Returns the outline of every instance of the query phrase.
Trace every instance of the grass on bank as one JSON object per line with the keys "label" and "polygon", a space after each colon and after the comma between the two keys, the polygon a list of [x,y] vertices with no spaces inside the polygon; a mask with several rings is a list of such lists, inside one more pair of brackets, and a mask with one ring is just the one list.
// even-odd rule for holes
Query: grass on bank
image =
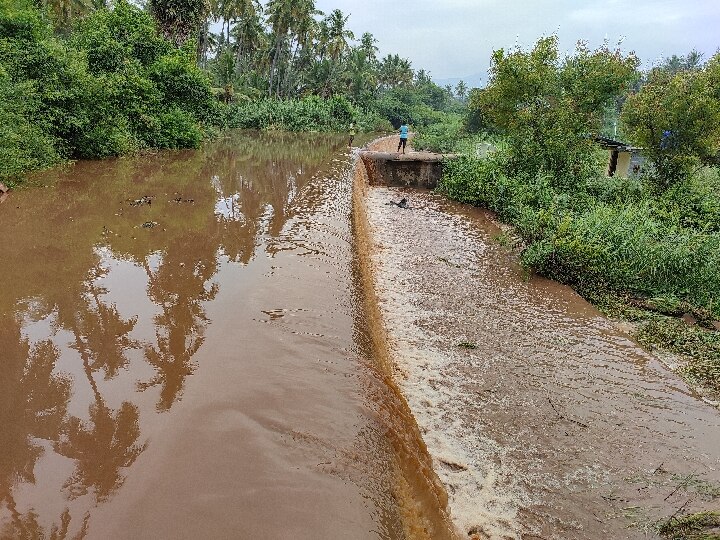
{"label": "grass on bank", "polygon": [[[720,317],[720,169],[706,166],[687,180],[663,192],[646,179],[606,177],[603,172],[608,153],[600,150],[590,156],[597,174],[560,181],[547,174],[533,174],[517,169],[511,147],[491,138],[497,148],[484,159],[475,152],[486,137],[465,135],[461,127],[452,122],[443,127],[437,126],[420,134],[418,139],[429,146],[436,135],[446,143],[435,145],[435,149],[459,153],[458,157],[445,163],[443,176],[437,190],[450,198],[494,211],[500,220],[513,226],[520,241],[521,260],[526,267],[552,279],[568,284],[610,316],[632,321],[636,329],[635,338],[646,348],[668,351],[681,357],[678,372],[692,383],[703,386],[714,399],[720,396],[720,334],[713,325]],[[690,325],[679,317],[690,315],[698,323]]]}
{"label": "grass on bank", "polygon": [[670,540],[720,540],[720,512],[701,512],[677,518],[672,518],[660,525],[659,532],[663,538]]}

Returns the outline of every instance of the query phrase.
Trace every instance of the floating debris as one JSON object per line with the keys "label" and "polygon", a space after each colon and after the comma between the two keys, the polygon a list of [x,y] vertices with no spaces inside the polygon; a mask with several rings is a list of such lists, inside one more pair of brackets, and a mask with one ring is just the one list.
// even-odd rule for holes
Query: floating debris
{"label": "floating debris", "polygon": [[176,197],[171,201],[179,204],[182,203],[194,203],[194,199],[185,199],[181,196],[177,196],[179,197]]}
{"label": "floating debris", "polygon": [[148,196],[144,196],[139,199],[135,199],[135,200],[128,199],[128,202],[129,200],[131,206],[135,206],[150,205],[152,204],[152,197]]}
{"label": "floating debris", "polygon": [[158,223],[153,221],[148,221],[142,224],[143,229],[144,228],[152,228],[158,225]]}

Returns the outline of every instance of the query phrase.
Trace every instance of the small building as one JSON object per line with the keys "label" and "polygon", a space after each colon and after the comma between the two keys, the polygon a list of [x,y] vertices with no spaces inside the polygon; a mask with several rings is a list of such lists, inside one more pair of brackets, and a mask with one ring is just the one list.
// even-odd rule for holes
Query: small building
{"label": "small building", "polygon": [[634,177],[639,175],[644,165],[644,159],[639,152],[641,149],[622,142],[605,137],[597,136],[594,140],[609,151],[609,155],[607,176]]}

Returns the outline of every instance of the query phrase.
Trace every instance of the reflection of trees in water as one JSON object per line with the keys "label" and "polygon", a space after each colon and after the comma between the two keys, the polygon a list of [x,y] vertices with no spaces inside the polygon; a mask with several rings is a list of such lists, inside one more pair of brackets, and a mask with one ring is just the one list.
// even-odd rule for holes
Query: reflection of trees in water
{"label": "reflection of trees in water", "polygon": [[218,284],[207,285],[215,274],[217,266],[216,256],[217,246],[195,232],[169,247],[158,269],[152,272],[146,260],[144,265],[148,278],[148,297],[161,308],[162,312],[154,317],[157,344],[145,346],[145,360],[156,370],[156,374],[151,380],[137,384],[141,391],[159,385],[161,385],[160,398],[157,404],[157,411],[167,411],[182,392],[186,377],[192,374],[195,368],[192,358],[204,341],[203,332],[208,322],[202,303],[213,300],[218,292]]}
{"label": "reflection of trees in water", "polygon": [[[126,367],[128,362],[125,353],[128,349],[138,348],[139,344],[127,335],[133,330],[137,322],[137,316],[126,320],[121,317],[115,304],[108,305],[100,301],[99,295],[108,291],[98,288],[94,281],[90,281],[86,285],[85,301],[79,305],[80,309],[76,311],[72,327],[76,340],[76,348],[81,346],[82,354],[87,356],[88,366],[91,372],[104,371],[106,380],[112,379],[118,374],[119,370]],[[103,271],[94,276],[96,279],[107,272]]]}
{"label": "reflection of trees in water", "polygon": [[[37,250],[53,252],[52,279],[47,279],[47,270],[19,243],[7,246],[7,256],[0,260],[0,273],[13,279],[15,296],[0,299],[0,313],[16,313],[19,300],[36,297],[44,318],[52,315],[51,333],[67,330],[72,336],[70,346],[79,352],[84,378],[92,391],[86,420],[67,414],[72,385],[86,384],[58,373],[59,350],[48,340],[33,345],[21,335],[20,317],[2,317],[0,324],[0,347],[3,363],[0,373],[0,507],[9,510],[9,520],[0,525],[0,537],[66,538],[70,528],[84,536],[88,516],[71,527],[69,510],[55,517],[51,530],[41,530],[35,510],[19,513],[12,495],[16,485],[35,483],[34,468],[45,450],[39,438],[57,453],[75,461],[74,471],[63,487],[72,499],[89,493],[97,501],[107,500],[123,483],[122,469],[131,465],[145,448],[141,438],[140,410],[132,394],[122,396],[117,409],[110,407],[102,385],[129,370],[128,352],[142,347],[144,360],[156,373],[136,386],[139,391],[160,388],[156,411],[168,411],[182,394],[187,378],[197,369],[193,358],[202,345],[208,320],[204,305],[218,295],[218,285],[211,282],[218,269],[218,254],[224,253],[232,260],[248,263],[263,239],[269,252],[289,219],[319,203],[311,177],[321,173],[332,152],[346,142],[329,136],[236,134],[201,151],[105,163],[77,164],[87,177],[100,178],[103,184],[80,189],[76,181],[66,184],[79,192],[58,210],[52,190],[37,193],[33,203],[39,215],[31,240],[40,239]],[[141,321],[136,315],[125,319],[110,298],[124,291],[102,289],[96,280],[107,273],[96,250],[99,240],[111,257],[134,262],[146,269],[148,298],[161,309],[153,319],[155,343],[139,343],[130,336]],[[146,185],[168,195],[166,200],[155,199],[151,208],[130,208],[126,199],[145,195]],[[147,231],[139,228],[147,212],[161,210],[161,228]],[[216,203],[224,197],[231,206],[226,214],[216,212]],[[161,254],[159,265],[151,269],[148,262],[154,254]],[[120,201],[122,212],[107,205],[107,201]],[[171,202],[178,194],[195,202]],[[99,236],[106,227],[118,235]],[[54,213],[65,217],[52,221]]]}
{"label": "reflection of trees in water", "polygon": [[76,466],[74,473],[65,485],[73,498],[87,493],[93,487],[96,500],[101,501],[122,484],[121,468],[130,466],[146,446],[136,444],[140,434],[138,407],[126,400],[116,412],[107,407],[92,374],[103,368],[106,379],[115,377],[119,369],[127,364],[124,351],[137,345],[126,335],[135,327],[136,319],[122,320],[115,305],[107,306],[99,300],[99,291],[92,281],[85,284],[88,292],[80,298],[84,300],[72,315],[64,317],[75,340],[73,347],[79,352],[85,374],[95,399],[89,406],[90,423],[86,423],[74,416],[67,418],[61,437],[55,441],[55,450],[61,455],[75,460]]}
{"label": "reflection of trees in water", "polygon": [[[46,537],[37,520],[37,513],[32,509],[25,513],[19,513],[11,490],[16,483],[35,483],[34,467],[44,450],[34,439],[54,440],[58,437],[63,427],[71,392],[71,380],[67,377],[53,372],[59,358],[59,350],[49,341],[42,341],[30,347],[29,341],[21,336],[20,327],[16,320],[10,319],[0,326],[0,341],[3,359],[0,375],[0,508],[4,504],[10,513],[11,520],[0,528],[0,538],[42,538]],[[62,538],[62,525],[54,530],[55,538]],[[69,523],[69,512],[66,519]]]}
{"label": "reflection of trees in water", "polygon": [[216,234],[225,253],[231,260],[247,263],[254,255],[254,251],[259,242],[258,236],[264,233],[271,239],[277,238],[288,221],[299,212],[311,210],[321,201],[312,190],[312,177],[319,174],[328,163],[331,154],[344,146],[346,141],[333,135],[318,135],[254,132],[240,132],[232,135],[216,144],[206,152],[206,159],[202,174],[211,179],[220,204],[227,205],[227,212],[217,212],[218,228]]}
{"label": "reflection of trees in water", "polygon": [[103,501],[122,484],[120,469],[131,465],[147,446],[136,444],[140,435],[138,407],[128,402],[123,402],[117,412],[107,407],[100,397],[89,408],[90,422],[84,422],[74,416],[69,419],[63,437],[54,447],[58,453],[76,461],[75,471],[65,484],[72,498],[87,494],[92,487],[97,501]]}
{"label": "reflection of trees in water", "polygon": [[52,525],[49,532],[45,531],[38,521],[39,515],[32,509],[25,513],[19,513],[13,502],[13,505],[8,504],[12,519],[7,523],[0,527],[0,538],[4,539],[61,540],[80,540],[86,537],[88,530],[88,525],[90,516],[87,512],[83,519],[80,530],[75,535],[69,536],[69,530],[71,522],[71,515],[69,509],[65,508],[60,517],[59,522]]}

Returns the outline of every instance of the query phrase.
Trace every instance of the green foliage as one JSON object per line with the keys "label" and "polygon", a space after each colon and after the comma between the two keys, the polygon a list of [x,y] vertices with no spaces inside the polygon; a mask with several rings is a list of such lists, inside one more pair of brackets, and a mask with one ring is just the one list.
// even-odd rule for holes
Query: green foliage
{"label": "green foliage", "polygon": [[649,348],[661,348],[683,356],[688,359],[687,364],[682,367],[681,371],[687,378],[696,383],[702,383],[720,395],[720,335],[716,332],[710,332],[699,327],[689,326],[684,322],[675,318],[655,316],[640,325],[636,337],[641,344]]}
{"label": "green foliage", "polygon": [[364,124],[358,117],[362,115],[343,97],[335,97],[328,99],[322,99],[316,96],[311,96],[300,100],[268,99],[235,103],[229,107],[227,125],[236,128],[263,129],[276,129],[292,131],[344,131],[351,122],[356,122],[362,129]]}
{"label": "green foliage", "polygon": [[654,69],[641,89],[628,97],[623,108],[621,117],[628,135],[633,142],[643,148],[643,152],[651,159],[655,167],[653,178],[656,184],[664,189],[689,177],[692,170],[700,161],[708,161],[716,156],[720,147],[720,66],[720,54],[716,54],[706,69],[685,70],[674,72],[662,69]]}
{"label": "green foliage", "polygon": [[39,41],[47,37],[51,34],[51,30],[46,21],[44,21],[39,11],[34,9],[30,0],[0,0],[0,37],[3,41],[10,40],[17,40],[31,43]]}
{"label": "green foliage", "polygon": [[720,533],[717,532],[720,527],[720,512],[701,512],[688,515],[678,518],[673,517],[660,525],[658,533],[665,538],[672,540],[716,540],[720,539]]}
{"label": "green foliage", "polygon": [[206,125],[220,121],[219,105],[212,95],[208,78],[196,65],[193,55],[178,49],[157,33],[153,19],[145,12],[123,0],[119,0],[112,10],[100,9],[78,22],[67,38],[54,37],[49,24],[32,5],[0,4],[0,26],[6,31],[0,42],[0,118],[4,120],[2,150],[4,158],[0,164],[0,178],[17,178],[24,171],[45,167],[63,158],[98,158],[124,154],[148,147],[163,148],[199,147]]}
{"label": "green foliage", "polygon": [[464,129],[463,120],[462,116],[457,114],[447,114],[443,121],[421,128],[419,132],[413,140],[413,147],[418,150],[425,150],[442,153],[447,153],[455,151],[459,142],[466,136]]}
{"label": "green foliage", "polygon": [[149,0],[148,7],[158,23],[163,36],[177,47],[184,45],[192,35],[196,32],[209,9],[209,4],[207,0]]}
{"label": "green foliage", "polygon": [[13,84],[8,76],[0,67],[0,181],[13,184],[25,171],[47,167],[57,162],[59,157],[55,148],[53,139],[42,127],[35,117],[39,102],[32,86],[27,83]]}
{"label": "green foliage", "polygon": [[213,97],[208,77],[195,64],[193,59],[186,52],[177,50],[162,57],[150,67],[149,77],[157,86],[161,93],[163,102],[167,105],[181,107],[189,111],[198,119],[206,118],[212,109]]}
{"label": "green foliage", "polygon": [[[531,52],[494,53],[489,87],[471,92],[465,126],[469,132],[490,131],[501,134],[505,142],[482,160],[470,146],[459,158],[446,162],[439,190],[452,198],[494,210],[502,220],[513,225],[522,242],[522,263],[545,276],[573,285],[583,295],[619,314],[643,322],[637,338],[647,346],[659,346],[689,358],[683,375],[718,391],[720,387],[720,337],[700,327],[690,328],[673,317],[690,311],[705,325],[720,317],[720,173],[717,167],[691,168],[717,153],[720,68],[720,54],[702,68],[691,57],[692,68],[678,70],[656,69],[638,93],[627,99],[623,111],[624,127],[655,161],[655,174],[641,178],[605,178],[602,173],[608,156],[594,145],[591,135],[598,132],[623,98],[622,90],[637,82],[637,58],[604,48],[592,52],[581,44],[575,55],[559,61],[555,37],[540,41]],[[670,140],[662,140],[662,131],[673,131]],[[438,147],[454,135],[449,131]],[[625,302],[643,307],[628,308]],[[442,139],[442,130],[433,128]]]}
{"label": "green foliage", "polygon": [[526,52],[518,49],[508,53],[501,49],[493,53],[490,82],[486,89],[471,94],[468,122],[470,129],[479,129],[488,124],[505,134],[512,149],[513,167],[518,172],[533,174],[539,171],[550,174],[555,182],[568,186],[594,174],[596,163],[592,158],[593,142],[589,135],[600,131],[603,118],[603,107],[613,102],[636,77],[637,58],[633,54],[624,56],[618,51],[612,51],[605,46],[593,52],[580,42],[574,55],[560,61],[555,36],[539,40],[532,51]]}
{"label": "green foliage", "polygon": [[[439,189],[450,197],[496,211],[502,219],[514,225],[527,246],[523,254],[523,263],[545,275],[576,286],[581,292],[591,289],[611,290],[620,293],[641,296],[671,295],[720,315],[720,234],[714,229],[717,216],[711,212],[697,211],[693,223],[685,221],[685,207],[670,206],[667,199],[657,199],[651,187],[636,180],[620,179],[588,180],[568,191],[559,187],[546,175],[524,176],[511,174],[512,156],[500,150],[485,160],[465,155],[447,162]],[[690,191],[700,188],[686,187]]]}

